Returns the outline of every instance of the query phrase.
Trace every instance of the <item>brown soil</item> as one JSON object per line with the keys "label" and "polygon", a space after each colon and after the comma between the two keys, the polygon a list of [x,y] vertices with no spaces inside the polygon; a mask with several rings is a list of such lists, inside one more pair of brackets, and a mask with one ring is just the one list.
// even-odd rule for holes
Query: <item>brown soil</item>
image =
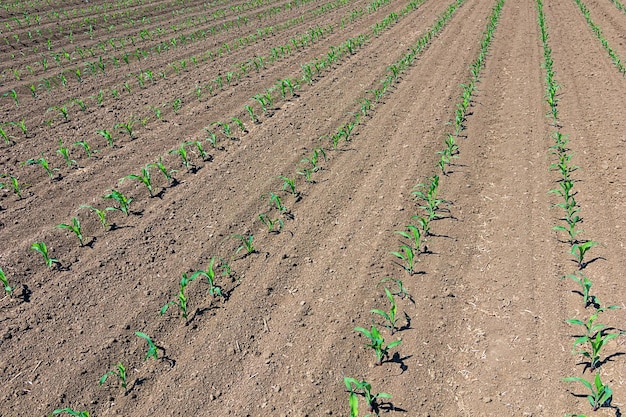
{"label": "brown soil", "polygon": [[[433,416],[549,416],[591,412],[582,385],[561,381],[566,376],[593,376],[570,347],[578,330],[564,320],[589,317],[572,281],[559,278],[576,270],[562,234],[552,230],[562,216],[549,189],[556,188],[557,173],[549,171],[553,127],[546,115],[543,57],[535,0],[506,1],[462,134],[459,157],[439,183],[447,212],[437,220],[412,276],[390,255],[403,242],[398,234],[421,211],[410,193],[415,185],[438,173],[437,162],[471,63],[476,57],[494,0],[465,0],[447,25],[352,133],[352,140],[333,149],[327,138],[361,109],[361,98],[387,76],[387,68],[416,42],[447,8],[446,2],[428,0],[349,55],[299,87],[297,95],[278,98],[266,115],[252,98],[284,79],[301,78],[301,67],[350,38],[371,33],[371,27],[394,11],[399,16],[407,1],[393,0],[368,14],[365,0],[352,0],[317,17],[310,13],[326,3],[315,0],[238,28],[116,70],[30,97],[26,81],[12,84],[6,69],[1,93],[18,88],[19,108],[9,96],[0,100],[2,123],[25,119],[30,132],[26,139],[15,126],[5,125],[15,143],[0,145],[0,172],[15,175],[25,187],[21,200],[7,188],[0,190],[0,266],[16,291],[0,300],[0,417],[49,415],[56,409],[88,410],[92,416],[350,416],[344,376],[370,381],[373,391],[391,393],[392,400],[381,401],[380,415]],[[622,305],[626,292],[619,279],[626,266],[624,171],[624,80],[572,1],[545,3],[545,10],[559,91],[559,121],[574,153],[576,187],[586,239],[598,241],[585,271],[602,303]],[[108,94],[101,108],[90,98],[85,113],[73,105],[67,123],[48,108],[122,84],[128,71],[163,68],[254,32],[258,27],[277,26],[300,15],[307,19],[249,45],[160,80],[114,99]],[[233,65],[263,54],[314,27],[334,25],[322,38],[197,100],[192,90],[233,69]],[[216,277],[228,299],[212,298],[206,280],[198,279],[186,287],[190,317],[183,319],[175,305],[160,316],[161,307],[176,297],[181,276],[207,267],[212,257],[228,260],[233,275]],[[602,379],[614,389],[613,401],[596,415],[618,415],[626,397],[623,338],[616,338],[603,351]],[[607,1],[589,0],[587,6],[617,53],[626,55],[622,39],[626,16]],[[392,335],[369,310],[389,308],[380,280],[387,276],[402,280],[413,299],[397,298],[401,330]],[[133,198],[130,215],[108,211],[112,229],[104,231],[93,213],[78,207],[84,203],[101,208],[115,204],[100,198],[114,188]],[[374,319],[387,341],[403,339],[380,367],[355,327],[370,328]],[[178,181],[172,186],[152,167],[155,198],[136,180],[119,180],[161,157]],[[233,129],[236,139],[221,137],[220,149],[211,149],[203,127],[241,117],[249,132]],[[184,141],[202,140],[210,156],[204,161],[188,146],[195,169],[186,170],[172,151]],[[324,147],[327,158],[308,183],[296,173],[315,148]],[[211,26],[235,18],[227,3],[202,12],[202,1],[184,2],[193,17],[227,8],[226,16],[210,22]],[[121,361],[127,368],[129,385],[126,392],[112,376],[100,387],[99,378]],[[74,235],[55,226],[77,216],[88,244],[80,248]],[[50,270],[29,246],[43,240],[60,265]],[[144,127],[137,121],[134,140],[112,127],[133,117],[146,118]],[[43,153],[57,171],[50,180],[41,167],[20,164]],[[159,347],[159,360],[145,360],[147,345],[134,332],[148,333]],[[261,212],[285,222],[281,233],[269,233],[258,217]],[[56,153],[61,137],[79,166],[69,169]],[[178,2],[149,2],[166,6],[158,24],[168,28]],[[624,312],[616,310],[603,314],[602,321],[619,330]],[[254,236],[255,252],[245,256],[235,235]],[[282,175],[297,179],[298,198],[282,190]],[[268,193],[278,194],[290,213],[281,214],[269,205]],[[100,151],[90,158],[71,144],[83,139]],[[97,129],[113,131],[117,147],[108,147]],[[243,106],[252,105],[261,122],[252,124]],[[163,106],[163,120],[157,120],[148,106]],[[175,114],[170,103],[183,96],[183,108]],[[245,15],[285,3],[267,2]],[[366,13],[350,23],[350,13],[361,8]],[[106,28],[100,27],[95,41],[108,39]],[[3,63],[9,61],[10,48],[2,48]],[[361,398],[360,416],[368,414]]]}

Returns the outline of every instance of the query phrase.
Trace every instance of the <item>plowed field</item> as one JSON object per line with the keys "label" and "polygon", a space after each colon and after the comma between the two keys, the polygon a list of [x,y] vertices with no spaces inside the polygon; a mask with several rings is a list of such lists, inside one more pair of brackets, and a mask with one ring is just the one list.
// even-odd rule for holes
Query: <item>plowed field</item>
{"label": "plowed field", "polygon": [[[196,0],[44,1],[0,2],[0,268],[8,284],[0,303],[0,417],[61,415],[100,416],[352,416],[344,377],[370,382],[373,393],[389,393],[373,402],[373,413],[392,416],[560,416],[572,414],[619,416],[626,400],[623,272],[626,268],[626,173],[624,169],[626,88],[621,59],[626,59],[626,10],[619,0],[531,0],[312,0],[202,1]],[[597,374],[610,390],[593,413],[584,383],[562,380],[571,376],[592,382]],[[391,347],[379,364],[365,334],[374,326]],[[552,107],[547,101],[546,55],[551,57],[557,91]],[[370,413],[363,389],[355,389],[360,417]],[[586,356],[593,343],[580,337],[606,340],[597,355]],[[392,298],[398,311],[393,326],[373,309],[390,314]],[[156,357],[147,358],[148,344],[136,332],[148,335],[157,347]],[[586,303],[583,288],[567,275],[593,283]],[[43,242],[51,264],[32,246]],[[570,319],[602,326],[586,329]],[[82,243],[72,230],[79,221]],[[570,141],[557,149],[558,135]]]}

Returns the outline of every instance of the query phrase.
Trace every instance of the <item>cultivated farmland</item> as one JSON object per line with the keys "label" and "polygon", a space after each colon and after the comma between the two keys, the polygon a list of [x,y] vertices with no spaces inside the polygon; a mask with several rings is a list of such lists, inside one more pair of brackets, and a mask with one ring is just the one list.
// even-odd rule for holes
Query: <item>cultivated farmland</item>
{"label": "cultivated farmland", "polygon": [[122,0],[116,1],[0,0],[0,283],[0,417],[19,416],[353,416],[620,416],[626,403],[625,288],[621,273],[626,269],[625,118],[626,6],[619,0],[214,0]]}

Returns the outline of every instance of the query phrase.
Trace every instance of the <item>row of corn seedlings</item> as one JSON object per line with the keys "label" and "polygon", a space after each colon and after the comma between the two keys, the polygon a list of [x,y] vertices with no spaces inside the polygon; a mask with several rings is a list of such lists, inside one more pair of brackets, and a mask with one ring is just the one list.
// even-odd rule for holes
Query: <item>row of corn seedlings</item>
{"label": "row of corn seedlings", "polygon": [[[450,203],[440,197],[440,176],[435,174],[413,188],[412,195],[418,206],[419,212],[410,218],[414,220],[403,229],[393,232],[403,238],[399,250],[390,252],[395,258],[394,262],[403,268],[410,276],[416,273],[416,265],[421,255],[428,254],[428,239],[433,236],[431,229],[432,222],[437,219],[445,217]],[[441,156],[437,164],[443,175],[447,174],[445,167],[450,164],[450,159],[458,157],[459,151],[456,141],[462,130],[475,86],[478,82],[481,71],[485,64],[488,49],[493,38],[505,0],[498,0],[493,7],[489,16],[478,56],[470,66],[471,80],[468,84],[461,84],[463,90],[456,108],[454,121],[448,123],[454,127],[454,133],[446,133],[446,148],[436,153]],[[390,290],[384,289],[391,302],[391,308],[389,312],[372,311],[386,318],[393,335],[396,317],[395,303],[390,299]],[[406,293],[403,289],[402,281],[396,279],[399,289],[398,295],[403,297]]]}
{"label": "row of corn seedlings", "polygon": [[[345,383],[350,392],[350,405],[352,410],[356,409],[358,414],[357,395],[364,395],[371,410],[377,410],[376,400],[380,398],[389,398],[388,394],[381,393],[377,394],[372,394],[370,385],[365,381],[359,381],[355,379],[346,378]],[[183,318],[187,319],[187,298],[185,291],[188,284],[201,274],[197,272],[189,276],[183,276],[177,297],[163,306],[160,313],[165,313],[169,307],[174,306],[178,307]],[[392,334],[396,329],[397,324],[395,303],[393,295],[404,296],[406,292],[401,282],[397,281],[399,288],[399,292],[393,293],[386,287],[385,292],[392,305],[389,312],[381,310],[373,310],[373,314],[377,314],[386,320],[384,326],[389,327]],[[360,332],[371,335],[372,347],[380,363],[386,355],[388,350],[398,345],[399,341],[393,342],[385,346],[384,341],[379,345],[380,332],[374,326],[371,332],[364,329],[356,329]],[[122,208],[126,208],[126,214],[130,214],[129,205],[131,200],[112,189],[110,197],[119,202],[119,207],[111,209],[122,211]],[[307,158],[301,162],[311,165],[313,170],[319,169],[318,159],[326,156],[322,148],[314,150],[311,158]],[[234,235],[233,237],[241,240],[242,245],[237,249],[236,253],[244,249],[248,253],[253,253],[252,236],[242,236]],[[283,183],[283,190],[296,198],[298,194],[291,178],[280,176]],[[121,361],[116,367],[101,378],[101,382],[106,382],[106,377],[117,376],[121,379]],[[285,211],[281,202],[268,196],[271,203],[273,202],[279,212]],[[139,180],[148,186],[144,180],[140,179],[138,175],[130,175],[124,178]],[[72,412],[79,413],[69,409],[55,410],[55,413]],[[151,194],[153,189],[148,188]],[[141,175],[146,178],[145,173]],[[116,194],[117,199],[112,195]]]}
{"label": "row of corn seedlings", "polygon": [[595,24],[591,18],[589,9],[587,7],[581,0],[574,0],[578,6],[581,12],[584,16],[589,26],[604,48],[607,52],[609,56],[612,60],[614,64],[621,73],[626,74],[626,67],[623,63],[619,56],[613,49],[609,44],[607,39],[604,38],[601,28],[596,24]]}
{"label": "row of corn seedlings", "polygon": [[[571,163],[573,154],[568,146],[569,139],[562,131],[558,117],[558,99],[556,93],[559,88],[555,76],[542,0],[537,0],[538,18],[543,45],[544,59],[543,66],[546,72],[546,101],[550,109],[548,114],[555,129],[553,133],[554,145],[550,147],[549,154],[557,160],[550,165],[550,170],[559,172],[558,187],[548,192],[560,196],[563,200],[553,206],[563,209],[564,215],[561,219],[565,224],[553,226],[553,230],[566,234],[565,242],[569,245],[569,251],[576,265],[576,270],[562,278],[571,280],[578,284],[579,292],[582,296],[584,309],[593,307],[586,320],[574,318],[565,321],[579,327],[584,333],[575,339],[572,350],[573,355],[582,355],[587,361],[587,367],[596,374],[592,381],[579,377],[567,377],[562,380],[569,382],[579,382],[589,391],[587,398],[594,412],[612,400],[612,391],[608,384],[603,383],[601,377],[601,351],[607,342],[620,336],[622,332],[608,332],[606,324],[598,322],[600,315],[607,310],[620,308],[614,305],[602,305],[598,297],[591,293],[592,281],[583,271],[589,262],[586,257],[589,250],[599,243],[592,240],[579,238],[583,230],[579,228],[581,222],[580,207],[575,198],[573,173],[579,168]],[[583,416],[578,414],[567,414],[571,416]]]}
{"label": "row of corn seedlings", "polygon": [[[65,44],[61,47],[54,45],[53,39],[57,38],[69,41],[70,45],[78,44],[70,54],[77,53],[83,57],[84,51],[94,48],[103,48],[103,53],[107,43],[117,51],[126,44],[138,45],[153,40],[154,37],[161,38],[170,33],[176,36],[160,43],[162,46],[171,44],[171,39],[185,39],[180,37],[183,30],[196,29],[195,32],[213,35],[258,20],[259,22],[269,15],[274,16],[282,10],[289,10],[307,3],[313,0],[295,0],[279,6],[275,6],[263,12],[243,15],[241,5],[231,6],[232,10],[238,10],[236,19],[224,21],[219,24],[212,23],[226,16],[226,9],[217,10],[210,14],[199,10],[195,11],[187,8],[172,11],[172,16],[175,20],[170,20],[168,27],[158,27],[149,31],[147,27],[165,19],[164,10],[145,10],[135,9],[133,13],[142,14],[134,19],[130,17],[130,10],[123,16],[109,16],[105,14],[98,17],[103,21],[99,25],[97,17],[85,17],[80,23],[80,27],[67,26],[67,22],[59,21],[53,33],[52,27],[42,28],[38,27],[33,30],[12,27],[8,20],[3,23],[11,37],[6,36],[2,39],[6,45],[13,45],[22,49],[20,56],[25,56],[25,51],[22,44],[25,39],[32,41],[38,38],[46,38],[44,44],[45,49],[50,53],[54,50],[64,51]],[[135,33],[103,42],[94,43],[94,38],[98,37],[105,29],[108,34],[118,32],[116,22],[120,17],[128,19],[132,24],[121,23],[125,29],[139,29]],[[247,11],[262,7],[270,2],[258,1],[248,7]],[[37,55],[40,51],[39,41],[33,48],[33,54]],[[183,17],[188,14],[192,15],[198,11],[202,14],[195,17]],[[120,46],[114,45],[115,41],[119,42]],[[196,6],[197,10],[204,6]]]}
{"label": "row of corn seedlings", "polygon": [[[231,84],[247,74],[253,66],[258,70],[274,62],[278,55],[273,52],[272,56],[259,56],[238,65],[239,70],[229,72],[216,78],[203,87],[198,84],[189,94],[190,98],[183,96],[160,106],[148,106],[154,114],[157,120],[161,120],[165,112],[170,108],[176,113],[180,111],[184,104],[193,102],[193,96],[200,100],[204,92],[208,91],[210,96],[215,95],[218,89],[223,90],[226,84]],[[312,28],[300,36],[290,40],[291,44],[303,47],[312,42],[318,41],[326,34],[333,31],[332,25],[326,28]],[[87,97],[83,100],[75,98],[68,102],[60,105],[50,107],[48,111],[57,114],[64,123],[70,119],[69,110],[76,105],[83,113],[87,107]],[[130,93],[134,90],[131,84],[127,81],[123,85],[112,87],[109,91],[109,95],[115,99],[119,99],[122,91]],[[152,85],[158,78],[153,71],[146,70],[136,77],[141,89],[149,79]],[[101,89],[98,94],[89,97],[100,107],[104,106],[105,92]],[[390,0],[376,0],[367,6],[368,10],[377,10],[381,5],[385,4]],[[7,129],[1,129],[6,143],[13,143],[13,139],[9,139],[11,132]],[[13,98],[15,104],[19,106],[16,90],[12,90],[5,95]],[[270,49],[291,52],[290,43],[283,46]],[[22,128],[23,135],[27,135],[23,119],[21,124],[13,123],[8,125]],[[145,126],[150,117],[146,116],[139,119]],[[356,48],[355,42],[348,41],[348,47]],[[54,119],[49,119],[48,124],[52,125]]]}
{"label": "row of corn seedlings", "polygon": [[617,9],[625,13],[626,13],[626,6],[618,0],[611,0],[611,1],[615,6]]}
{"label": "row of corn seedlings", "polygon": [[[96,61],[86,61],[86,56],[84,50],[80,48],[80,57],[85,63],[83,68],[63,69],[60,74],[40,79],[34,82],[24,82],[28,89],[26,94],[36,98],[42,92],[58,86],[68,87],[70,79],[76,79],[77,83],[83,82],[87,75],[96,76],[101,73],[106,74],[106,68],[118,68],[124,63],[130,68],[134,56],[136,61],[147,60],[149,56],[196,41],[201,41],[207,38],[207,31],[199,30],[187,37],[180,35],[168,41],[164,41],[148,49],[142,49],[134,47],[134,51],[126,52],[118,56],[112,55],[106,48],[107,44],[115,45],[114,41],[100,43],[99,47],[106,58],[99,57]],[[197,65],[198,61],[211,60],[249,44],[269,34],[284,30],[297,24],[304,23],[305,17],[301,16],[280,24],[259,29],[242,38],[238,38],[231,44],[225,43],[214,50],[207,50],[200,56],[171,62],[164,71],[153,71],[154,74],[159,74],[164,79],[168,74],[168,68],[177,73],[186,66],[188,61]],[[50,67],[49,63],[54,59],[58,66],[63,66],[63,58],[71,64],[73,54],[64,50],[47,58],[42,56],[41,61],[37,61],[45,71]],[[346,5],[349,0],[334,0],[307,13],[307,18],[315,18],[338,7]],[[13,74],[19,82],[22,75],[19,69],[13,68]],[[96,53],[93,48],[89,50],[92,58]],[[29,72],[34,74],[33,68],[29,66]],[[137,82],[146,81],[141,78]],[[120,90],[121,86],[115,89]],[[19,94],[24,95],[24,91]]]}
{"label": "row of corn seedlings", "polygon": [[[439,175],[434,175],[421,184],[416,185],[412,194],[423,212],[412,217],[415,222],[406,226],[403,230],[394,231],[403,239],[398,251],[389,252],[395,257],[395,262],[411,276],[416,273],[416,264],[420,255],[428,252],[427,239],[431,235],[430,229],[432,221],[443,216],[445,201],[438,196],[439,186]],[[390,76],[382,81],[383,86],[380,91],[374,91],[374,100],[378,102],[392,84],[398,81],[399,74],[405,71],[419,53],[428,45],[431,40],[444,26],[462,2],[458,1],[450,6],[437,23],[431,27],[430,31],[416,42],[412,51],[404,56],[389,68]],[[379,407],[378,400],[391,398],[390,394],[384,393],[372,394],[371,385],[367,381],[344,377],[344,383],[349,393],[350,417],[358,417],[358,395],[363,395],[371,413],[378,415]],[[395,297],[412,300],[401,279],[386,278],[381,282],[393,282],[398,287],[395,292],[384,286],[385,294],[390,303],[389,310],[372,309],[371,313],[383,320],[383,326],[389,330],[390,336],[399,329],[400,316]],[[403,340],[397,339],[387,344],[376,325],[373,323],[370,330],[358,326],[354,330],[362,334],[368,341],[365,346],[371,348],[375,353],[377,365],[381,365],[391,349],[400,345]],[[494,9],[490,22],[495,25],[503,0]],[[361,115],[365,115],[372,106],[365,100]],[[488,28],[489,43],[494,28]],[[333,147],[336,147],[337,140],[333,139]],[[358,123],[360,117],[356,116],[354,121]]]}
{"label": "row of corn seedlings", "polygon": [[[135,138],[135,128],[138,121],[141,121],[141,125],[144,127],[148,119],[144,118],[139,120],[133,116],[127,120],[120,123],[116,123],[113,129],[100,129],[95,132],[102,136],[110,147],[115,147],[115,142],[117,139],[115,132],[117,131],[128,135],[131,140]],[[36,163],[40,164],[45,169],[47,174],[52,178],[54,172],[59,170],[50,167],[44,155],[43,154],[40,158],[29,160],[29,164]],[[278,84],[281,89],[282,97],[285,98],[285,88],[288,87],[291,93],[294,94],[294,86],[290,80],[279,80]],[[63,121],[68,121],[68,105],[63,105],[48,109],[59,113]],[[99,151],[96,149],[91,149],[89,145],[86,141],[80,141],[73,144],[83,148],[88,158],[94,153]],[[76,165],[76,161],[69,158],[68,153],[68,149],[62,147],[56,152],[65,156],[65,163]],[[16,181],[19,177],[11,173],[13,190],[21,198],[21,189]],[[14,137],[0,127],[0,133],[7,143],[13,143]],[[352,51],[359,45],[359,41],[348,40],[345,44],[345,49]],[[385,0],[377,0],[366,7],[371,10],[376,10],[383,4]],[[183,105],[181,99],[176,99],[172,104],[173,112],[178,112]],[[223,129],[227,137],[231,138],[230,133],[230,126],[226,123],[218,123]],[[19,123],[12,123],[12,125],[17,125],[23,131],[24,135],[28,136],[24,120]],[[264,100],[271,101],[271,91],[267,91],[264,95],[257,95],[257,98],[264,97]],[[247,130],[239,118],[233,118],[245,134]],[[158,120],[162,117],[162,110],[158,107],[153,108]],[[209,133],[208,141],[213,139],[212,143],[215,147],[215,134]],[[197,142],[199,152],[203,154],[201,143]],[[252,108],[248,107],[253,120],[257,120],[252,112]],[[100,104],[103,96],[102,90],[98,96]],[[183,152],[180,153],[184,163],[186,163]]]}

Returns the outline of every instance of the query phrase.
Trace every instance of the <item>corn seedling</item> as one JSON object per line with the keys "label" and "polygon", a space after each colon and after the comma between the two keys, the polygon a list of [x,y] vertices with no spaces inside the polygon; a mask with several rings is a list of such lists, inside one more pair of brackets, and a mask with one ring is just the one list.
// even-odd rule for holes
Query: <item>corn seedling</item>
{"label": "corn seedling", "polygon": [[236,249],[235,254],[236,256],[241,250],[245,249],[246,253],[246,256],[250,254],[255,253],[256,251],[253,245],[253,235],[250,235],[246,237],[242,235],[238,234],[233,234],[231,237],[241,241],[242,244]]}
{"label": "corn seedling", "polygon": [[195,167],[189,160],[188,155],[186,148],[187,145],[191,144],[191,142],[183,142],[179,147],[179,148],[172,150],[168,153],[173,154],[178,154],[181,158],[183,164],[188,171],[192,171],[196,168]]}
{"label": "corn seedling", "polygon": [[101,377],[99,381],[99,385],[103,385],[109,376],[115,376],[119,378],[121,387],[126,390],[127,386],[127,379],[126,368],[121,362],[116,365],[114,369],[106,373]]}
{"label": "corn seedling", "polygon": [[258,124],[256,123],[260,123],[259,119],[258,118],[254,112],[253,108],[249,105],[245,105],[244,108],[248,113],[253,123]]}
{"label": "corn seedling", "polygon": [[578,271],[573,274],[570,274],[561,278],[564,279],[568,278],[572,280],[580,285],[581,289],[580,293],[583,297],[585,308],[591,305],[600,305],[598,298],[595,296],[590,294],[590,290],[592,286],[592,281],[580,272]]}
{"label": "corn seedling", "polygon": [[284,213],[288,213],[288,209],[283,205],[281,199],[279,198],[281,197],[276,194],[270,192],[270,193],[262,195],[261,199],[268,197],[270,206],[275,205],[279,212]]}
{"label": "corn seedling", "polygon": [[30,159],[20,164],[23,166],[24,165],[31,165],[36,164],[42,166],[49,178],[53,179],[55,175],[54,172],[60,170],[57,168],[52,168],[50,167],[48,162],[45,158],[43,152],[41,158],[35,159]]}
{"label": "corn seedling", "polygon": [[148,348],[144,361],[148,359],[148,358],[152,358],[156,360],[158,360],[158,348],[154,343],[150,337],[146,334],[142,332],[137,331],[136,330],[135,335],[143,339],[147,342],[148,346]]}
{"label": "corn seedling", "polygon": [[[608,306],[606,307],[601,307],[585,322],[578,319],[567,319],[567,323],[583,327],[585,330],[585,334],[574,341],[573,348],[573,353],[582,355],[590,360],[590,364],[591,370],[595,370],[600,363],[600,351],[606,342],[621,335],[623,333],[606,333],[602,331],[607,327],[603,324],[594,324],[600,314],[606,310],[619,308],[619,306]],[[588,344],[590,350],[577,350],[578,346]]]}
{"label": "corn seedling", "polygon": [[175,99],[172,103],[172,107],[175,114],[179,114],[178,113],[182,107],[182,101],[179,97],[179,99]]}
{"label": "corn seedling", "polygon": [[402,340],[397,340],[388,344],[386,347],[384,344],[384,340],[382,336],[376,327],[372,324],[371,331],[369,331],[363,328],[359,327],[354,328],[354,330],[361,333],[370,340],[370,344],[366,343],[365,346],[371,348],[375,351],[376,359],[376,365],[378,366],[382,365],[383,359],[388,356],[388,351],[393,348],[401,344]]}
{"label": "corn seedling", "polygon": [[437,198],[438,187],[439,183],[439,175],[434,175],[433,177],[427,178],[427,183],[418,184],[415,186],[416,190],[412,192],[416,199],[421,200],[423,204],[419,207],[426,211],[428,215],[428,220],[431,221],[439,217],[438,210],[439,206],[445,201]]}
{"label": "corn seedling", "polygon": [[220,150],[224,149],[224,148],[218,145],[219,141],[219,139],[217,135],[208,128],[204,128],[208,135],[205,139],[206,140],[211,144],[214,149]]}
{"label": "corn seedling", "polygon": [[283,182],[282,190],[289,192],[289,193],[297,199],[300,197],[300,193],[296,191],[296,189],[295,178],[291,179],[285,176],[278,176]]}
{"label": "corn seedling", "polygon": [[214,257],[212,257],[209,263],[209,265],[206,271],[198,271],[193,274],[192,279],[198,276],[202,276],[206,278],[209,285],[209,293],[214,297],[220,297],[224,298],[223,292],[221,287],[216,285],[215,284],[216,273],[215,272],[215,263],[217,259]]}
{"label": "corn seedling", "polygon": [[106,219],[106,212],[111,211],[115,211],[116,209],[112,207],[107,207],[103,210],[101,210],[92,206],[86,205],[82,205],[78,208],[85,208],[90,210],[95,213],[98,217],[101,224],[104,230],[106,230],[107,229],[109,225]]}
{"label": "corn seedling", "polygon": [[382,393],[372,394],[371,389],[371,384],[365,381],[359,381],[353,378],[344,377],[344,383],[350,394],[349,398],[350,412],[350,417],[358,417],[358,395],[364,396],[370,412],[375,414],[367,414],[366,416],[378,415],[378,406],[377,399],[388,399],[392,398],[390,394]]}
{"label": "corn seedling", "polygon": [[62,409],[58,409],[53,411],[51,415],[67,414],[74,417],[90,417],[90,416],[89,412],[85,411],[81,411],[79,412],[74,410],[70,408],[66,408]]}
{"label": "corn seedling", "polygon": [[182,314],[182,316],[186,321],[188,316],[187,311],[187,297],[184,293],[185,289],[191,281],[192,281],[198,276],[195,274],[188,278],[184,272],[181,279],[180,284],[179,292],[177,296],[177,300],[170,301],[162,307],[160,311],[160,315],[164,315],[170,306],[174,305],[178,307]]}
{"label": "corn seedling", "polygon": [[114,147],[114,140],[115,140],[112,136],[112,135],[108,130],[104,129],[105,130],[96,130],[96,133],[99,134],[103,137],[104,137],[107,142],[108,146],[113,147]]}
{"label": "corn seedling", "polygon": [[113,207],[114,210],[118,210],[127,215],[127,217],[130,213],[129,208],[130,203],[134,200],[132,198],[128,198],[118,191],[113,189],[109,194],[102,196],[103,199],[112,199],[118,202],[119,207]]}
{"label": "corn seedling", "polygon": [[18,196],[18,200],[22,198],[22,192],[24,187],[28,186],[27,184],[21,185],[19,183],[18,178],[12,175],[2,174],[0,174],[0,178],[2,178],[9,177],[10,181],[10,185],[9,183],[0,183],[0,189],[5,187],[8,188],[10,187],[14,193]]}
{"label": "corn seedling", "polygon": [[90,158],[92,154],[98,152],[98,150],[92,150],[89,144],[85,141],[77,141],[72,145],[81,147],[85,152],[87,158]]}
{"label": "corn seedling", "polygon": [[401,260],[404,263],[400,264],[411,276],[415,273],[414,269],[415,265],[415,254],[414,250],[411,246],[405,245],[401,245],[400,248],[401,251],[391,252],[390,253]]}
{"label": "corn seedling", "polygon": [[15,126],[20,129],[25,138],[28,138],[28,130],[25,124],[25,119],[21,119],[20,121],[16,122],[10,122],[10,126],[11,125]]}
{"label": "corn seedling", "polygon": [[67,165],[67,166],[71,168],[72,166],[77,165],[77,164],[76,160],[71,159],[68,148],[63,146],[63,144],[62,140],[59,140],[59,149],[57,150],[57,154],[58,154],[63,158]]}
{"label": "corn seedling", "polygon": [[586,265],[588,263],[584,261],[584,257],[590,248],[599,244],[598,242],[592,241],[588,241],[581,243],[576,243],[572,245],[570,252],[574,257],[578,265],[579,269],[583,269]]}
{"label": "corn seedling", "polygon": [[56,226],[56,228],[65,229],[70,231],[74,233],[78,239],[81,247],[84,246],[83,236],[82,234],[80,222],[78,218],[73,216],[72,220],[72,224],[60,224]]}
{"label": "corn seedling", "polygon": [[259,220],[268,228],[268,232],[273,233],[280,233],[280,232],[284,226],[283,220],[279,218],[274,220],[270,218],[266,213],[262,213],[258,215]]}
{"label": "corn seedling", "polygon": [[382,279],[379,284],[382,284],[386,282],[394,282],[397,286],[398,288],[396,292],[392,292],[391,294],[395,296],[397,296],[402,299],[408,298],[409,300],[413,301],[412,297],[408,292],[408,291],[401,280],[392,278],[391,277],[387,277],[387,278]]}
{"label": "corn seedling", "polygon": [[248,131],[245,126],[243,122],[239,118],[235,117],[231,117],[231,119],[239,128],[242,132],[243,133],[248,133]]}
{"label": "corn seedling", "polygon": [[47,247],[45,243],[43,242],[35,242],[31,245],[31,249],[41,254],[43,258],[46,265],[50,268],[51,268],[56,264],[60,264],[60,262],[56,259],[49,256]]}
{"label": "corn seedling", "polygon": [[173,177],[173,174],[177,172],[176,170],[168,170],[164,165],[162,161],[162,156],[159,155],[159,158],[155,165],[163,174],[168,182],[169,183],[173,183],[176,181]]}
{"label": "corn seedling", "polygon": [[13,291],[13,288],[11,288],[8,282],[8,280],[3,270],[0,267],[0,283],[4,288],[5,293],[11,296]]}
{"label": "corn seedling", "polygon": [[66,123],[69,121],[69,113],[68,109],[66,105],[61,105],[63,106],[54,106],[48,109],[48,111],[52,110],[56,110]]}
{"label": "corn seedling", "polygon": [[395,231],[395,233],[400,235],[410,240],[414,244],[414,248],[417,253],[421,253],[421,232],[417,226],[413,225],[409,225],[405,227],[407,231]]}
{"label": "corn seedling", "polygon": [[13,142],[13,138],[8,135],[2,126],[0,126],[0,137],[6,144],[11,145]]}
{"label": "corn seedling", "polygon": [[154,197],[153,191],[153,187],[151,181],[151,175],[149,170],[153,165],[149,164],[144,167],[143,166],[139,175],[132,174],[125,177],[119,180],[120,184],[126,179],[136,180],[144,184],[149,191],[150,197]]}
{"label": "corn seedling", "polygon": [[398,321],[397,312],[397,306],[393,294],[386,288],[384,288],[386,295],[390,302],[391,306],[389,312],[377,309],[372,309],[371,312],[380,316],[387,322],[383,326],[389,328],[391,336],[397,329],[396,325]]}
{"label": "corn seedling", "polygon": [[228,123],[218,122],[215,122],[211,123],[211,126],[217,126],[221,128],[223,133],[228,139],[232,139],[233,137],[230,126]]}
{"label": "corn seedling", "polygon": [[133,130],[135,122],[135,120],[131,115],[131,118],[127,121],[122,123],[118,123],[114,125],[114,129],[118,130],[122,130],[128,134],[130,139],[133,140],[134,138],[134,132]]}
{"label": "corn seedling", "polygon": [[581,382],[590,392],[587,398],[594,411],[596,411],[610,401],[612,396],[612,391],[608,384],[603,384],[601,380],[600,373],[596,373],[593,385],[585,379],[578,377],[568,377],[563,379],[563,381],[570,382]]}
{"label": "corn seedling", "polygon": [[203,147],[202,142],[198,141],[194,141],[196,142],[191,142],[192,145],[195,145],[199,155],[203,161],[207,161],[211,159],[211,156],[205,151]]}

